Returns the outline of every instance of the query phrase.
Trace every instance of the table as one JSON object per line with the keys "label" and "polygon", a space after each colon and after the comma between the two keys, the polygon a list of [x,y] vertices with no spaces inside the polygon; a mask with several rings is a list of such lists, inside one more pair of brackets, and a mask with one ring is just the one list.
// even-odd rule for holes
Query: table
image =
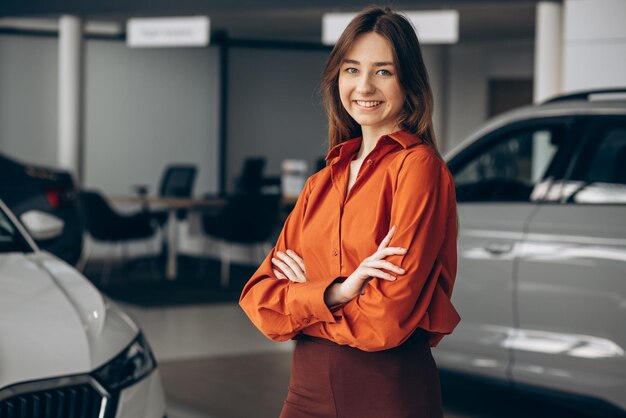
{"label": "table", "polygon": [[204,208],[218,208],[226,205],[226,199],[216,197],[200,199],[167,197],[142,197],[135,195],[128,196],[112,196],[108,198],[114,203],[129,204],[141,204],[148,203],[153,209],[160,208],[165,208],[168,214],[167,225],[167,249],[166,270],[165,275],[168,280],[176,280],[177,274],[178,231],[177,230],[178,224],[176,214],[179,209],[200,210]]}
{"label": "table", "polygon": [[[177,230],[178,224],[176,214],[177,210],[181,209],[198,210],[206,210],[224,207],[227,202],[227,198],[219,197],[208,197],[200,199],[190,198],[160,197],[141,197],[137,195],[130,195],[122,196],[119,195],[107,197],[111,202],[121,204],[142,204],[146,203],[155,209],[158,208],[164,208],[168,211],[167,241],[166,278],[169,280],[176,280],[177,274],[178,231]],[[293,197],[283,197],[281,200],[281,207],[285,210],[290,211],[296,203],[297,198]]]}

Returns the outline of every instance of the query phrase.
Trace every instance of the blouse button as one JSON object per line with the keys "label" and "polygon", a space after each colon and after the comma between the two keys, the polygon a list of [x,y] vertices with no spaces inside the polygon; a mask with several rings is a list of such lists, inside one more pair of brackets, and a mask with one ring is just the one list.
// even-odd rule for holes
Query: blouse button
{"label": "blouse button", "polygon": [[304,317],[303,322],[306,324],[310,323],[310,319],[309,318],[305,318]]}
{"label": "blouse button", "polygon": [[336,256],[338,255],[338,250],[336,249],[333,250],[333,255]]}
{"label": "blouse button", "polygon": [[372,165],[373,164],[373,160],[371,159],[369,159],[365,162],[369,165]]}

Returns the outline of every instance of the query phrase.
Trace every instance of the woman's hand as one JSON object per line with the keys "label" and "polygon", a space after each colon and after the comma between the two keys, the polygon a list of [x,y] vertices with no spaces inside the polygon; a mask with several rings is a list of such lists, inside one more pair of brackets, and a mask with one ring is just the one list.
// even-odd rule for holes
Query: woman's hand
{"label": "woman's hand", "polygon": [[[405,270],[383,259],[391,255],[403,255],[408,250],[398,247],[387,247],[395,232],[395,226],[393,226],[380,244],[376,252],[362,261],[358,268],[342,283],[335,283],[328,288],[325,294],[325,302],[329,306],[345,303],[362,294],[367,283],[374,278],[392,281],[396,280],[395,276],[389,273],[404,274]],[[287,279],[293,282],[302,283],[307,282],[306,269],[302,258],[293,251],[288,249],[284,252],[276,252],[277,258],[272,258],[273,272],[278,279]]]}
{"label": "woman's hand", "polygon": [[374,278],[379,278],[385,280],[392,281],[397,280],[395,276],[389,273],[404,274],[405,270],[384,259],[388,256],[406,254],[407,249],[398,247],[387,247],[396,229],[394,225],[385,237],[381,242],[376,252],[362,261],[358,268],[342,283],[336,283],[328,287],[325,296],[325,301],[328,306],[331,306],[347,302],[362,294],[367,283]]}
{"label": "woman's hand", "polygon": [[301,257],[293,251],[288,249],[285,253],[278,251],[276,254],[279,259],[275,258],[272,258],[272,262],[278,269],[274,268],[273,271],[274,275],[279,279],[288,279],[294,282],[303,283],[307,281],[306,270],[304,263]]}

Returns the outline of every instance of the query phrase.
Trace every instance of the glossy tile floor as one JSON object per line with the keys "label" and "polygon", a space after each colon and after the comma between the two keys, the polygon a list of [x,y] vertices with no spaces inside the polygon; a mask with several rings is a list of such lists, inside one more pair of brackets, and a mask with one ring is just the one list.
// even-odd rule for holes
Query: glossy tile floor
{"label": "glossy tile floor", "polygon": [[[293,343],[275,343],[268,340],[255,329],[235,303],[224,303],[181,307],[147,308],[120,304],[142,327],[152,346],[158,361],[169,406],[169,418],[276,418],[281,408],[288,384]],[[587,416],[567,407],[526,395],[517,395],[505,389],[448,379],[442,379],[445,418],[527,418],[582,418]]]}

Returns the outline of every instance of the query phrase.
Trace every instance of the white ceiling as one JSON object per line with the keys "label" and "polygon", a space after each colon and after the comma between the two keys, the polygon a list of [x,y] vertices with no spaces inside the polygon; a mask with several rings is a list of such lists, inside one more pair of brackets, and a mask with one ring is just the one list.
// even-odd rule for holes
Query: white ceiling
{"label": "white ceiling", "polygon": [[[300,9],[261,11],[257,10],[245,12],[216,12],[210,14],[212,32],[225,30],[231,39],[298,41],[321,43],[321,21],[323,13],[331,11],[327,9]],[[535,15],[535,2],[528,3],[480,3],[473,5],[465,4],[455,8],[460,14],[459,42],[486,39],[530,39],[534,37]],[[125,21],[128,16],[118,16],[99,14],[96,19],[88,19],[91,33],[111,34],[122,33],[125,28]],[[56,19],[23,19],[0,19],[0,27],[22,30],[36,30],[51,31],[56,29]],[[355,9],[336,8],[332,11],[359,11]],[[426,10],[423,8],[415,7],[409,10]]]}
{"label": "white ceiling", "polygon": [[[304,11],[292,10],[286,11],[211,14],[211,25],[213,30],[226,30],[231,38],[286,40],[321,42],[321,17],[326,10],[310,10]],[[460,41],[468,40],[502,38],[534,38],[535,14],[535,4],[510,4],[505,4],[466,6],[456,8],[460,13]],[[411,10],[420,10],[418,7]],[[344,9],[340,11],[350,11]]]}

